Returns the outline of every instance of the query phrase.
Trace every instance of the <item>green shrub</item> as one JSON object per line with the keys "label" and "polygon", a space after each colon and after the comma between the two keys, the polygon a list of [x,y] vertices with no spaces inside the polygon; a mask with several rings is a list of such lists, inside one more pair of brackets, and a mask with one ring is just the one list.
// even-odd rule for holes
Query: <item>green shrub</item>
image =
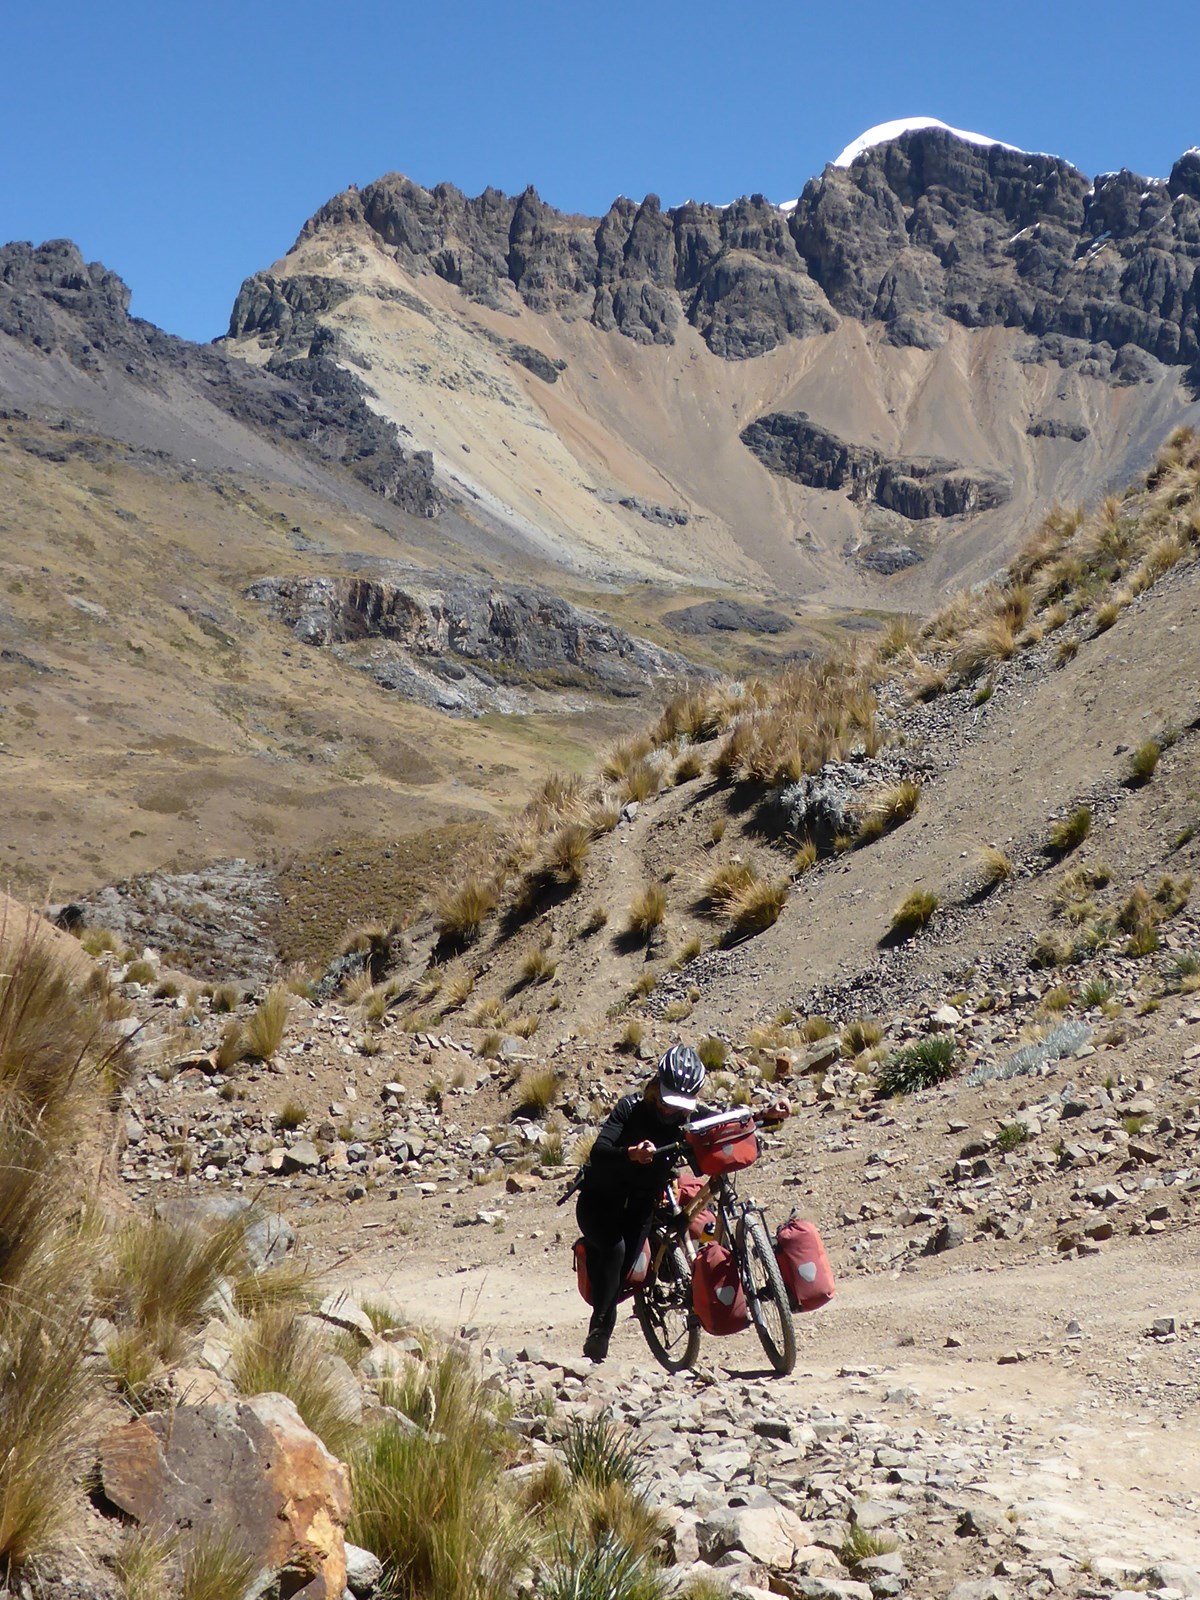
{"label": "green shrub", "polygon": [[893,1054],[878,1072],[878,1092],[885,1097],[912,1093],[939,1084],[953,1075],[957,1062],[958,1050],[955,1040],[948,1034],[938,1034],[916,1042]]}
{"label": "green shrub", "polygon": [[540,1592],[543,1600],[663,1600],[666,1591],[648,1558],[634,1552],[618,1538],[609,1537],[596,1544],[573,1536],[562,1543],[543,1580]]}
{"label": "green shrub", "polygon": [[617,1483],[634,1488],[645,1474],[645,1462],[636,1441],[616,1427],[609,1417],[602,1413],[590,1419],[571,1418],[561,1445],[567,1470],[573,1481],[601,1488]]}
{"label": "green shrub", "polygon": [[995,1139],[995,1146],[1001,1153],[1008,1153],[1018,1148],[1029,1140],[1030,1132],[1027,1126],[1019,1121],[1004,1125],[998,1132]]}
{"label": "green shrub", "polygon": [[1103,1006],[1113,998],[1115,992],[1114,987],[1109,980],[1101,978],[1093,978],[1082,984],[1080,992],[1080,1002],[1084,1009],[1093,1009]]}

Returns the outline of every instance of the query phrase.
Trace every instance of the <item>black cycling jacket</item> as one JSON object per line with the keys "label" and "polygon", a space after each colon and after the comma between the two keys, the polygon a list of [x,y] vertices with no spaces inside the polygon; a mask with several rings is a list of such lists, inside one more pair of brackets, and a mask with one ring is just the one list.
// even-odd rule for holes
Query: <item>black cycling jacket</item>
{"label": "black cycling jacket", "polygon": [[[620,1100],[604,1123],[592,1148],[582,1185],[582,1196],[591,1199],[606,1198],[618,1203],[644,1203],[649,1207],[664,1190],[679,1162],[678,1157],[662,1156],[647,1164],[631,1161],[626,1153],[630,1146],[650,1139],[657,1147],[682,1140],[684,1121],[664,1118],[655,1106],[638,1093],[631,1093]],[[707,1108],[698,1106],[693,1116],[709,1115]],[[695,1168],[689,1154],[684,1163]]]}

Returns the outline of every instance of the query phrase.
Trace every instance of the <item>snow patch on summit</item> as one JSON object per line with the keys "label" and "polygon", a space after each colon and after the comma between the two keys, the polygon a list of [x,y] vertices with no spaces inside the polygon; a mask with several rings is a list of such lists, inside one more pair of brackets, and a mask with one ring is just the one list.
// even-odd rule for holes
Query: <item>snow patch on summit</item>
{"label": "snow patch on summit", "polygon": [[951,127],[938,119],[927,117],[914,117],[890,121],[872,127],[847,146],[831,164],[839,168],[848,167],[860,156],[873,147],[898,138],[907,132],[929,129],[941,130],[964,142],[986,147],[994,147],[1026,153],[1016,146],[980,134]]}

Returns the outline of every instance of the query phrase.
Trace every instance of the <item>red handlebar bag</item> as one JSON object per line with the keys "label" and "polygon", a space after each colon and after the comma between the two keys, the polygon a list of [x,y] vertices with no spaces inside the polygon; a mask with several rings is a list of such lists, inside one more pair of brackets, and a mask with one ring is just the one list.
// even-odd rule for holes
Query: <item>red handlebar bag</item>
{"label": "red handlebar bag", "polygon": [[687,1130],[686,1136],[700,1170],[705,1176],[719,1176],[749,1167],[757,1159],[758,1151],[755,1120],[749,1113],[710,1119]]}
{"label": "red handlebar bag", "polygon": [[[625,1277],[619,1299],[625,1299],[646,1281],[650,1266],[650,1250],[648,1240],[643,1240],[635,1257]],[[574,1242],[573,1251],[578,1292],[588,1306],[593,1304],[586,1254],[586,1241],[581,1237]]]}
{"label": "red handlebar bag", "polygon": [[822,1240],[814,1223],[792,1217],[776,1230],[775,1253],[793,1311],[811,1311],[826,1305],[835,1293],[835,1282]]}
{"label": "red handlebar bag", "polygon": [[[676,1180],[679,1205],[684,1208],[694,1199],[706,1182],[704,1178],[691,1173],[679,1173]],[[716,1229],[716,1216],[712,1210],[705,1208],[692,1217],[689,1226],[689,1234],[692,1239],[712,1238]]]}
{"label": "red handlebar bag", "polygon": [[694,1262],[692,1278],[693,1307],[702,1326],[708,1333],[719,1336],[740,1332],[748,1326],[750,1320],[736,1264],[730,1251],[714,1242],[700,1248]]}

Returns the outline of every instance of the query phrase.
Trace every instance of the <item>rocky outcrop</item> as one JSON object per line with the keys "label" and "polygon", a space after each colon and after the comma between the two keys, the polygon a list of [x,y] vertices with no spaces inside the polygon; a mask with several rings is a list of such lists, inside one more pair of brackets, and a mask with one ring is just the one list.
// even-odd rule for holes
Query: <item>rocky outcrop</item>
{"label": "rocky outcrop", "polygon": [[265,368],[256,368],[217,349],[179,339],[128,315],[129,291],[120,278],[100,265],[86,263],[74,244],[60,239],[39,247],[21,242],[0,247],[0,335],[45,358],[59,357],[97,381],[112,373],[165,397],[170,386],[181,384],[196,390],[209,403],[274,441],[285,440],[296,451],[345,468],[377,494],[418,516],[435,516],[439,506],[429,453],[405,449],[395,426],[369,409],[360,379],[339,365],[328,335],[317,326],[316,316],[336,304],[343,287],[332,280],[313,278],[289,285],[289,299],[263,300],[256,313],[278,333],[293,335],[296,304],[307,307],[307,339],[272,358]]}
{"label": "rocky outcrop", "polygon": [[661,620],[675,633],[687,636],[701,636],[707,633],[740,631],[756,634],[778,635],[786,632],[794,625],[789,618],[766,607],[729,600],[717,600],[698,603],[666,613]]}
{"label": "rocky outcrop", "polygon": [[110,1433],[101,1445],[98,1479],[104,1501],[140,1525],[179,1534],[184,1546],[206,1536],[225,1539],[251,1556],[259,1568],[254,1593],[283,1593],[297,1600],[342,1600],[346,1585],[345,1527],[350,1511],[349,1473],[304,1424],[292,1402],[276,1393],[224,1404],[184,1405],[138,1417]]}
{"label": "rocky outcrop", "polygon": [[[642,343],[671,343],[685,321],[698,329],[714,353],[731,360],[754,357],[785,341],[831,330],[841,316],[886,323],[892,343],[935,349],[946,319],[972,327],[1003,325],[1108,347],[1109,357],[1128,347],[1170,364],[1200,363],[1200,158],[1191,150],[1177,161],[1166,182],[1123,171],[1090,180],[1061,158],[963,141],[947,129],[927,126],[870,148],[845,168],[826,166],[787,214],[756,193],[725,207],[690,202],[665,211],[655,194],[638,203],[622,197],[599,219],[565,215],[546,205],[532,188],[513,198],[491,188],[472,200],[448,183],[429,190],[396,173],[335,197],[304,226],[302,240],[329,228],[367,230],[409,274],[435,273],[480,303],[588,319]],[[231,320],[231,334],[269,336],[328,292],[303,277],[285,284],[261,274],[243,284]]]}
{"label": "rocky outcrop", "polygon": [[339,648],[384,686],[447,710],[515,709],[511,698],[538,689],[582,688],[624,697],[637,696],[649,685],[695,672],[684,659],[638,639],[543,589],[519,585],[487,585],[424,574],[405,584],[365,577],[264,578],[247,590],[250,597],[263,603],[307,645]]}
{"label": "rocky outcrop", "polygon": [[1001,473],[968,467],[937,457],[889,458],[871,447],[847,443],[829,430],[809,420],[804,412],[780,412],[761,417],[744,429],[740,438],[768,469],[813,488],[844,491],[858,503],[871,501],[910,520],[964,515],[1000,506],[1011,497],[1011,485]]}

